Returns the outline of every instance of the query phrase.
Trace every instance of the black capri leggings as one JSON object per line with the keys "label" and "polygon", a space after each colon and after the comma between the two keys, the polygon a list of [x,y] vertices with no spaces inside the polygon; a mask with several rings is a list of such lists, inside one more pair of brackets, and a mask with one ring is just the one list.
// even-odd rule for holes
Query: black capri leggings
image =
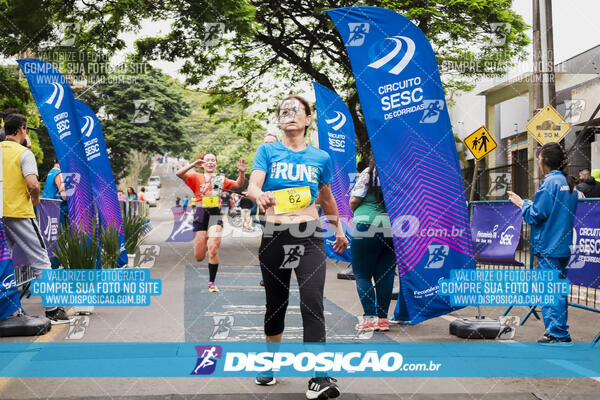
{"label": "black capri leggings", "polygon": [[325,342],[325,323],[324,318],[323,295],[326,270],[326,260],[323,239],[320,234],[321,230],[318,220],[305,223],[285,225],[266,222],[259,251],[259,258],[266,296],[266,309],[264,326],[265,334],[270,337],[284,332],[285,315],[289,299],[289,289],[292,269],[294,269],[298,283],[300,295],[300,306],[303,325],[303,336],[304,342]]}

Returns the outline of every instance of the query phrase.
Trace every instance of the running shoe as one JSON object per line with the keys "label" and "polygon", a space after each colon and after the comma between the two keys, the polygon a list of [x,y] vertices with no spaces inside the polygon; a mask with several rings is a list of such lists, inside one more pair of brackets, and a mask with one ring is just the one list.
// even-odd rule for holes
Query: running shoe
{"label": "running shoe", "polygon": [[71,318],[66,314],[65,310],[61,307],[58,307],[54,310],[45,312],[46,317],[50,320],[52,325],[59,324],[65,324],[70,322]]}
{"label": "running shoe", "polygon": [[276,384],[276,379],[272,376],[257,376],[255,379],[255,384],[262,386],[270,386]]}
{"label": "running shoe", "polygon": [[571,343],[572,341],[571,337],[558,338],[551,335],[547,333],[544,333],[544,335],[536,341],[540,344],[558,344]]}
{"label": "running shoe", "polygon": [[387,318],[379,318],[377,322],[377,326],[376,330],[381,331],[389,331],[390,329],[390,324]]}
{"label": "running shoe", "polygon": [[[376,317],[363,317],[360,323],[359,323],[355,325],[355,329],[359,331],[372,331],[377,329],[378,328],[377,319]],[[388,327],[389,329],[389,324]]]}
{"label": "running shoe", "polygon": [[212,292],[219,292],[219,291],[218,287],[213,283],[215,282],[209,282],[208,285],[209,291]]}
{"label": "running shoe", "polygon": [[337,380],[333,378],[327,377],[316,377],[310,379],[308,383],[308,389],[306,393],[307,399],[319,399],[336,398],[340,395],[340,391],[338,387],[334,382],[337,382]]}

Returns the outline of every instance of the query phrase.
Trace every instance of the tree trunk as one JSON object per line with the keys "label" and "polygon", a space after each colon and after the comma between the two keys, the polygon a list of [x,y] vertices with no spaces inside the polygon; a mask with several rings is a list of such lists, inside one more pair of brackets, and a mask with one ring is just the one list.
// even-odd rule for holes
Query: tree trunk
{"label": "tree trunk", "polygon": [[358,168],[359,171],[363,169],[367,166],[371,148],[365,123],[359,114],[358,94],[355,90],[353,94],[348,101],[349,110],[354,122],[356,138],[357,155],[361,154],[361,162]]}

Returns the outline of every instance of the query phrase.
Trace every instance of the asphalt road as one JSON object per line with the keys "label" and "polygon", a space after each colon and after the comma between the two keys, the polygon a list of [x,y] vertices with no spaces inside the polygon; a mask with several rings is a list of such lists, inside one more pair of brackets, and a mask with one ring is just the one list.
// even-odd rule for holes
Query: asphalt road
{"label": "asphalt road", "polygon": [[[151,209],[152,231],[145,244],[159,246],[159,254],[152,269],[152,278],[162,279],[163,295],[153,298],[149,307],[97,307],[94,314],[88,317],[79,317],[70,325],[55,326],[47,335],[36,338],[4,338],[0,341],[74,342],[205,342],[211,340],[236,341],[261,341],[265,291],[258,285],[260,278],[257,256],[260,233],[241,235],[239,230],[227,227],[221,250],[221,261],[217,283],[222,291],[211,294],[207,288],[207,264],[194,262],[191,243],[166,242],[171,233],[172,219],[170,208],[175,204],[175,197],[191,193],[184,184],[175,177],[170,165],[158,165],[155,171],[162,179],[161,198],[157,207]],[[306,388],[306,378],[282,378],[276,386],[258,388],[250,378],[231,378],[189,377],[185,378],[0,378],[0,399],[98,399],[103,398],[136,399],[301,399]],[[441,399],[474,400],[527,400],[600,399],[600,378],[345,378],[338,381],[344,399],[389,399],[434,400]],[[456,317],[476,315],[476,308],[469,307],[453,314],[427,321],[416,326],[393,326],[391,332],[357,337],[353,327],[362,311],[353,281],[336,279],[336,274],[347,266],[328,262],[325,309],[328,341],[380,341],[417,342],[464,341],[448,334],[448,325]],[[599,315],[577,309],[569,309],[569,320],[573,337],[578,341],[591,341],[600,327]],[[299,340],[302,333],[298,306],[297,287],[292,287],[284,340]],[[543,332],[543,322],[532,319],[524,326],[518,328],[514,341],[534,342]],[[24,306],[30,314],[42,314],[40,298],[24,299]],[[484,308],[485,315],[496,317],[502,313],[503,308]],[[517,306],[510,315],[524,316],[526,309]]]}

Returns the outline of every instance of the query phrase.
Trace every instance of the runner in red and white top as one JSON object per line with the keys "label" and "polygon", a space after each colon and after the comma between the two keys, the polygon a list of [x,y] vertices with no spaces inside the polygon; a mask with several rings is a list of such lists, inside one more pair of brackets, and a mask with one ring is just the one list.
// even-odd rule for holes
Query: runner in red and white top
{"label": "runner in red and white top", "polygon": [[[209,291],[218,292],[215,282],[219,261],[219,250],[223,225],[220,210],[220,190],[229,190],[241,188],[245,182],[246,160],[240,159],[237,165],[239,173],[236,181],[228,179],[221,174],[216,174],[217,160],[213,153],[198,153],[197,160],[179,170],[175,173],[193,191],[197,205],[194,214],[193,229],[195,233],[193,244],[195,258],[199,262],[204,259],[208,249],[209,285]],[[203,169],[202,173],[191,171],[195,168]]]}

